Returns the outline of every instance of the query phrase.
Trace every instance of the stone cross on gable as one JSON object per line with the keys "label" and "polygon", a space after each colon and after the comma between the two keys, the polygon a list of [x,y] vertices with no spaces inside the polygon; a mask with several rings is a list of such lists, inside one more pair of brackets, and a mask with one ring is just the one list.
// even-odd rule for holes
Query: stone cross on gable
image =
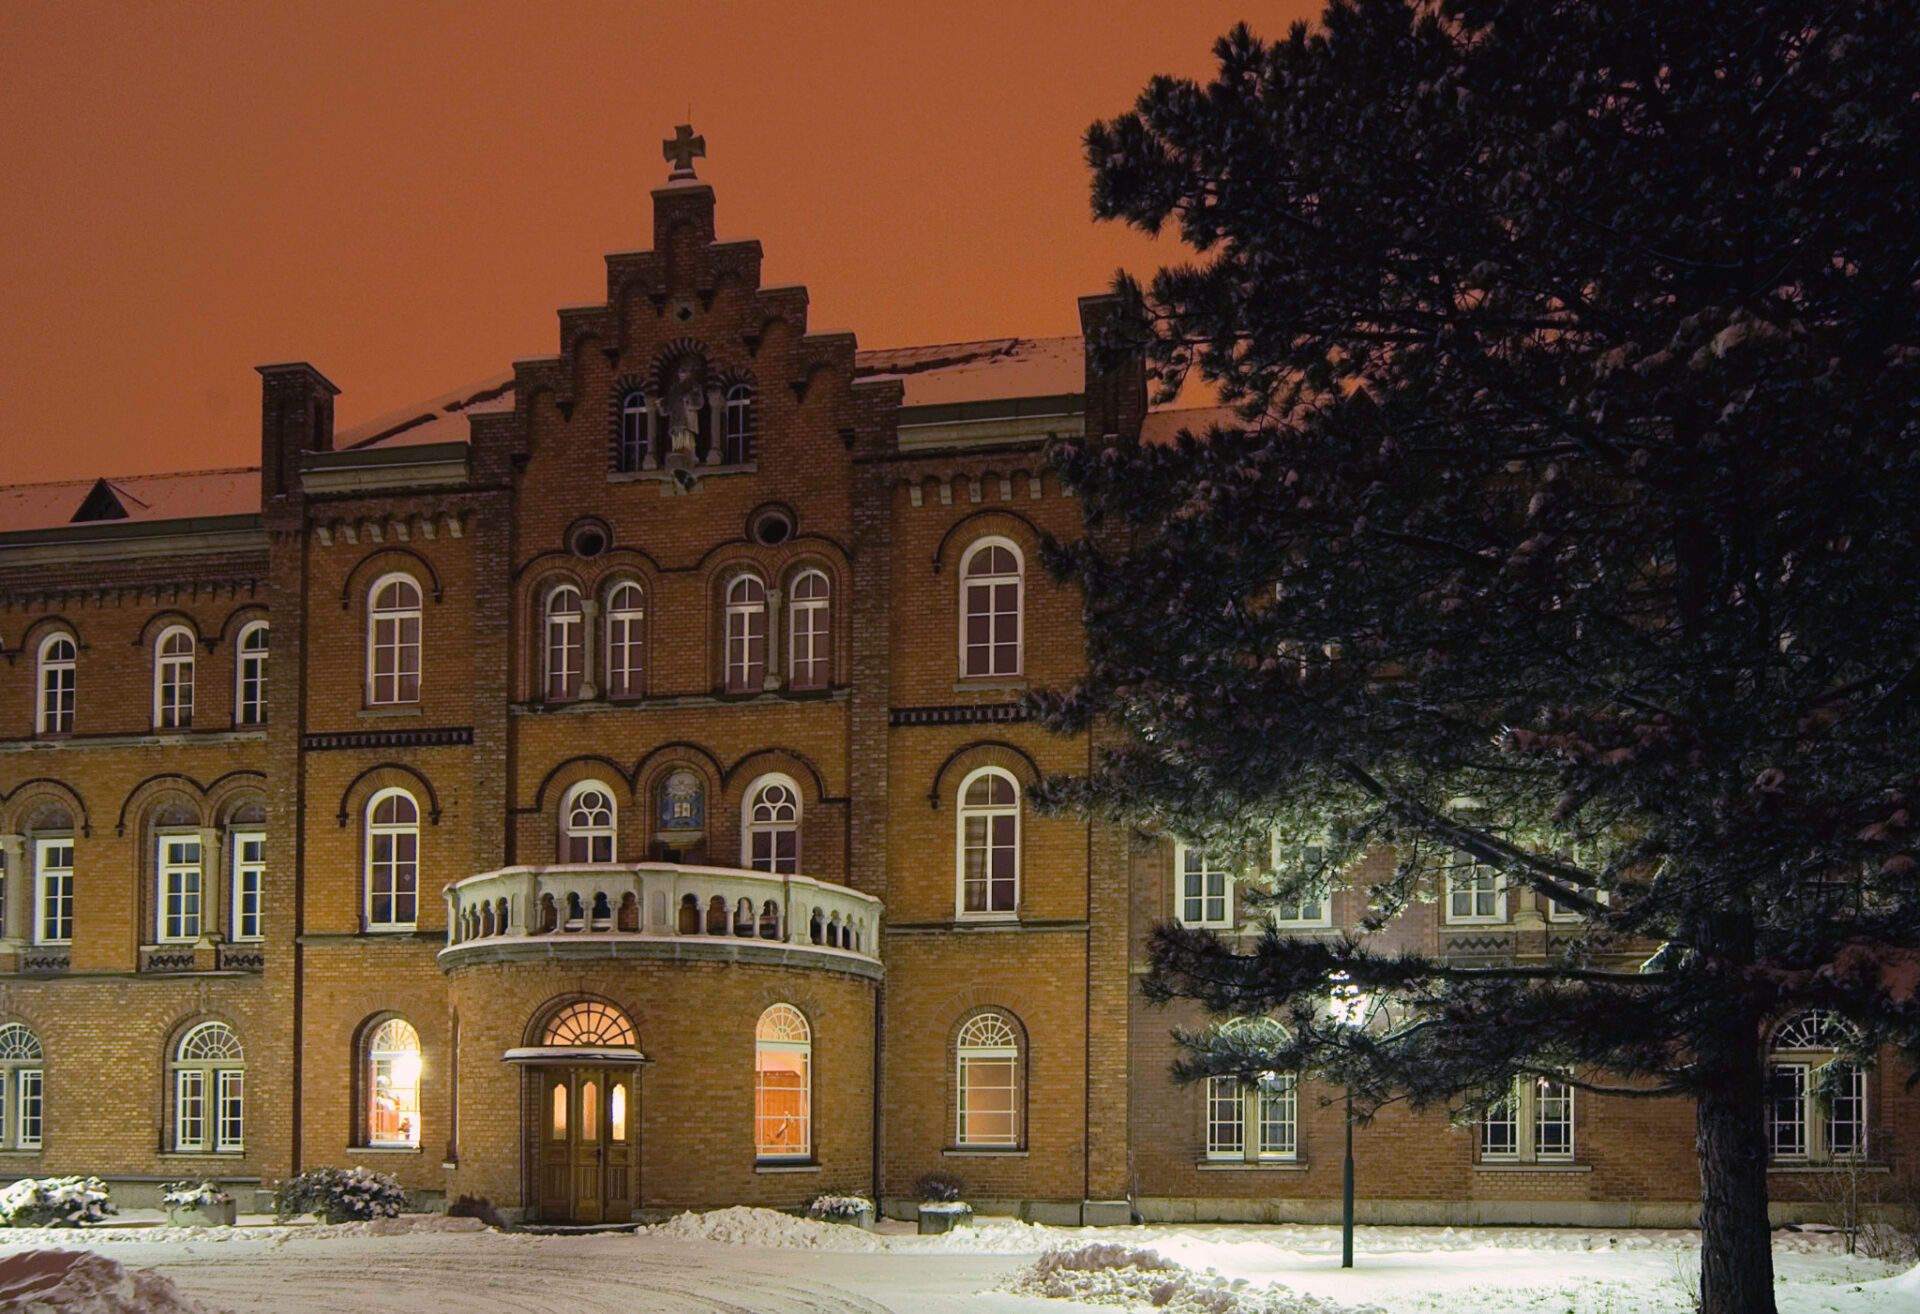
{"label": "stone cross on gable", "polygon": [[706,151],[703,136],[695,135],[688,124],[677,125],[674,137],[663,141],[663,157],[674,165],[669,175],[669,181],[696,178],[693,163],[694,158],[704,158]]}

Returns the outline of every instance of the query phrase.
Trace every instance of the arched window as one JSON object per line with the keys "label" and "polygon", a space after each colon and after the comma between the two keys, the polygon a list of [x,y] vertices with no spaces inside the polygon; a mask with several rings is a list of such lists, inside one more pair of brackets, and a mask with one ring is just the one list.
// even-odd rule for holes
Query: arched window
{"label": "arched window", "polygon": [[958,909],[961,915],[1012,915],[1018,907],[1020,820],[1019,789],[1013,777],[1004,770],[990,767],[974,770],[964,778],[959,789],[958,830]]}
{"label": "arched window", "polygon": [[195,638],[190,630],[176,626],[164,630],[158,638],[155,649],[153,725],[158,729],[191,727],[194,696],[194,658]]}
{"label": "arched window", "polygon": [[162,833],[156,836],[156,941],[175,943],[195,941],[201,936],[203,864],[200,834],[195,830],[182,833]]}
{"label": "arched window", "polygon": [[44,1068],[42,1047],[30,1029],[19,1021],[0,1024],[0,1150],[38,1150],[42,1148]]}
{"label": "arched window", "polygon": [[821,570],[805,570],[793,580],[790,593],[789,614],[790,657],[789,682],[791,689],[824,689],[830,681],[830,607],[828,578]]}
{"label": "arched window", "polygon": [[801,805],[798,787],[789,777],[769,776],[755,782],[748,792],[744,818],[743,850],[747,856],[750,869],[774,873],[797,873]]}
{"label": "arched window", "polygon": [[1021,1143],[1022,1119],[1021,1059],[1018,1033],[1006,1015],[986,1011],[966,1020],[956,1040],[957,1143],[961,1145],[1016,1146]]}
{"label": "arched window", "polygon": [[418,897],[419,813],[414,797],[400,789],[383,789],[372,796],[367,807],[366,849],[367,927],[374,930],[412,930],[416,922]]}
{"label": "arched window", "polygon": [[749,384],[737,383],[727,390],[725,402],[725,443],[723,457],[727,464],[743,463],[752,459],[753,415],[753,390]]}
{"label": "arched window", "polygon": [[224,1022],[207,1022],[194,1027],[182,1038],[170,1063],[174,1096],[173,1149],[178,1152],[241,1152],[244,1148],[244,1055],[236,1033]]}
{"label": "arched window", "polygon": [[1784,1023],[1774,1037],[1770,1064],[1769,1143],[1774,1160],[1817,1163],[1865,1157],[1868,1146],[1868,1070],[1847,1054],[1860,1040],[1851,1023],[1826,1009],[1812,1009]]}
{"label": "arched window", "polygon": [[574,785],[565,795],[562,807],[562,830],[561,861],[572,863],[609,863],[614,861],[616,807],[612,791],[600,781],[590,780]]}
{"label": "arched window", "polygon": [[544,611],[544,697],[549,701],[569,701],[579,698],[583,661],[583,615],[579,588],[569,584],[555,587],[547,595]]}
{"label": "arched window", "polygon": [[632,698],[641,696],[643,689],[644,659],[643,626],[645,615],[644,593],[638,584],[626,581],[615,584],[608,592],[606,603],[606,689],[608,698]]}
{"label": "arched window", "polygon": [[637,1035],[630,1021],[615,1008],[597,1001],[582,1001],[566,1006],[548,1023],[542,1043],[548,1046],[615,1047],[637,1047]]}
{"label": "arched window", "polygon": [[236,647],[236,673],[235,722],[242,725],[263,725],[267,718],[269,628],[267,622],[254,622],[241,630]]}
{"label": "arched window", "polygon": [[754,574],[741,574],[728,585],[725,607],[726,659],[726,689],[732,693],[759,693],[764,687],[766,664],[766,591],[763,581]]}
{"label": "arched window", "polygon": [[77,652],[75,640],[69,633],[55,633],[44,639],[39,646],[37,684],[37,731],[43,734],[67,734],[73,731],[75,711]]}
{"label": "arched window", "polygon": [[811,1033],[805,1017],[795,1008],[785,1003],[771,1006],[763,1012],[757,1024],[755,1044],[755,1152],[760,1159],[810,1157]]}
{"label": "arched window", "polygon": [[373,1031],[367,1047],[368,1145],[419,1146],[420,1140],[421,1045],[417,1031],[407,1022],[398,1017],[386,1020]]}
{"label": "arched window", "polygon": [[961,670],[964,677],[1009,677],[1019,675],[1022,669],[1022,559],[1018,548],[1007,539],[989,538],[972,545],[963,560],[961,570]]}
{"label": "arched window", "polygon": [[369,593],[368,660],[368,699],[371,704],[401,704],[419,701],[422,648],[422,618],[420,589],[413,579],[405,575],[391,575],[377,579]]}
{"label": "arched window", "polygon": [[636,388],[628,391],[621,397],[619,439],[614,468],[619,472],[633,472],[642,469],[648,448],[648,406],[644,392]]}
{"label": "arched window", "polygon": [[[1293,1074],[1267,1073],[1251,1083],[1236,1076],[1210,1076],[1205,1086],[1206,1158],[1215,1161],[1283,1161],[1298,1158],[1297,1091]],[[1230,1022],[1224,1027],[1247,1037],[1252,1043],[1274,1049],[1287,1040],[1284,1030],[1270,1018]]]}

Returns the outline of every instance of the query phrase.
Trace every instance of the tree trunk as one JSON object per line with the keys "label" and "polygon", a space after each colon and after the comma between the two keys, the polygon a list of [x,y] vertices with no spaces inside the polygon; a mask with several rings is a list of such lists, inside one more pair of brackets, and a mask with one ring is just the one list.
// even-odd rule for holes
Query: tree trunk
{"label": "tree trunk", "polygon": [[1701,1186],[1700,1314],[1775,1314],[1768,1200],[1764,1055],[1752,1028],[1736,1027],[1703,1041],[1699,1054],[1702,1069],[1719,1076],[1697,1100],[1697,1148]]}

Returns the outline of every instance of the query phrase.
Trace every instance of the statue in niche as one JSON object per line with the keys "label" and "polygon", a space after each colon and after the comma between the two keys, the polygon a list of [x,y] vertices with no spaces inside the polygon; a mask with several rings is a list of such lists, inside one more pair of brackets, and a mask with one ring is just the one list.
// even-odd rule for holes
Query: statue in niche
{"label": "statue in niche", "polygon": [[684,455],[690,460],[694,459],[706,394],[703,382],[699,379],[700,363],[695,356],[683,356],[674,369],[672,380],[668,388],[666,409],[671,452]]}
{"label": "statue in niche", "polygon": [[683,768],[671,772],[661,784],[658,793],[658,829],[664,832],[696,832],[704,829],[704,784],[695,772]]}

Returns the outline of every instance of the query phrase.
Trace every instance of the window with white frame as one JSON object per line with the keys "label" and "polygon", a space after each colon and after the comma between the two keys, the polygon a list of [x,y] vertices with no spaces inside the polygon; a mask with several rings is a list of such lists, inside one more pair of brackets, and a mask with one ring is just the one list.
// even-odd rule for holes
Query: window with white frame
{"label": "window with white frame", "polygon": [[649,409],[644,391],[636,388],[627,391],[621,398],[619,440],[614,468],[619,472],[634,472],[641,469],[648,449],[649,435]]}
{"label": "window with white frame", "polygon": [[1019,549],[1009,540],[989,537],[972,545],[961,564],[961,672],[964,677],[1017,677],[1022,671],[1022,616],[1023,562]]}
{"label": "window with white frame", "polygon": [[1021,816],[1019,787],[1013,777],[1002,768],[986,767],[967,774],[958,790],[957,828],[958,850],[958,910],[961,916],[1013,915],[1018,908]]}
{"label": "window with white frame", "polygon": [[37,893],[34,940],[38,944],[66,944],[72,942],[74,919],[74,873],[75,857],[74,840],[70,837],[37,838],[34,846]]}
{"label": "window with white frame", "polygon": [[190,630],[177,626],[163,630],[155,644],[153,725],[162,729],[191,727],[194,696],[194,652],[196,640]]}
{"label": "window with white frame", "polygon": [[725,597],[726,690],[731,693],[758,693],[764,688],[766,668],[766,588],[759,576],[748,573],[739,575],[728,584]]}
{"label": "window with white frame", "polygon": [[608,698],[636,698],[643,693],[644,652],[643,627],[645,616],[644,593],[639,584],[630,581],[614,583],[606,595],[605,626],[606,641],[605,686]]}
{"label": "window with white frame", "polygon": [[198,834],[163,834],[156,838],[157,912],[156,939],[161,942],[192,942],[201,935],[202,847]]}
{"label": "window with white frame", "polygon": [[1574,1158],[1574,1087],[1545,1077],[1519,1077],[1504,1097],[1485,1112],[1480,1124],[1480,1157],[1483,1162],[1567,1162]]}
{"label": "window with white frame", "polygon": [[744,463],[752,459],[753,414],[753,388],[746,383],[736,383],[728,389],[725,399],[725,433],[724,460],[730,464]]}
{"label": "window with white frame", "polygon": [[1477,861],[1467,853],[1454,852],[1444,872],[1445,921],[1451,924],[1499,923],[1507,921],[1507,887],[1504,874],[1497,868]]}
{"label": "window with white frame", "polygon": [[416,800],[403,789],[383,789],[372,796],[366,810],[366,923],[371,930],[411,930],[416,923],[418,896],[419,814]]}
{"label": "window with white frame", "polygon": [[584,617],[580,589],[570,584],[555,586],[547,593],[544,608],[543,634],[544,698],[548,701],[571,701],[579,697],[582,678],[584,646]]}
{"label": "window with white frame", "polygon": [[[1331,926],[1331,894],[1324,884],[1312,884],[1293,897],[1282,900],[1273,906],[1271,915],[1276,923],[1285,928],[1318,928]],[[1325,860],[1322,847],[1316,844],[1287,842],[1275,835],[1272,847],[1272,866],[1277,878],[1299,879],[1319,870]]]}
{"label": "window with white frame", "polygon": [[1208,1077],[1206,1089],[1207,1129],[1206,1158],[1211,1161],[1282,1162],[1298,1158],[1297,1086],[1293,1074],[1266,1074],[1251,1083],[1232,1076]]}
{"label": "window with white frame", "polygon": [[368,702],[377,705],[413,703],[419,701],[422,651],[422,615],[421,594],[417,583],[409,576],[399,574],[380,577],[369,591],[368,656]]}
{"label": "window with white frame", "polygon": [[797,784],[786,776],[767,776],[755,781],[749,788],[743,819],[743,850],[747,856],[747,866],[754,870],[777,873],[794,873],[798,871],[801,801]]}
{"label": "window with white frame", "polygon": [[0,1150],[32,1151],[42,1149],[43,1125],[44,1062],[42,1046],[29,1027],[19,1022],[0,1023]]}
{"label": "window with white frame", "polygon": [[[1590,844],[1573,844],[1558,851],[1555,856],[1572,866],[1590,870],[1597,857],[1596,849]],[[1582,921],[1587,914],[1548,895],[1547,902],[1547,921],[1564,923]],[[1603,889],[1587,888],[1581,891],[1603,905],[1609,902],[1609,892]]]}
{"label": "window with white frame", "polygon": [[230,834],[231,935],[235,941],[254,941],[263,938],[265,859],[265,831],[257,829],[235,829]]}
{"label": "window with white frame", "polygon": [[422,1068],[421,1044],[417,1031],[404,1019],[393,1016],[376,1027],[369,1038],[366,1052],[368,1091],[367,1144],[375,1146],[419,1146],[421,1137],[420,1097]]}
{"label": "window with white frame", "polygon": [[1845,1053],[1860,1038],[1851,1024],[1828,1010],[1812,1009],[1785,1023],[1774,1036],[1769,1068],[1769,1148],[1775,1161],[1818,1163],[1864,1158],[1868,1149],[1868,1069]]}
{"label": "window with white frame", "polygon": [[267,720],[269,626],[266,622],[254,622],[240,632],[236,646],[236,675],[235,722],[241,725],[263,725]]}
{"label": "window with white frame", "polygon": [[955,1044],[957,1127],[957,1144],[964,1146],[1015,1147],[1021,1143],[1023,1099],[1020,1044],[1017,1031],[1007,1016],[990,1010],[969,1018],[960,1029]]}
{"label": "window with white frame", "polygon": [[244,1055],[236,1032],[224,1022],[207,1022],[190,1029],[180,1042],[170,1063],[174,1099],[173,1148],[176,1152],[237,1153],[244,1149]]}
{"label": "window with white frame", "polygon": [[792,1005],[781,1003],[767,1008],[758,1019],[755,1040],[755,1133],[756,1157],[764,1159],[803,1159],[811,1156],[811,1033],[806,1018]]}
{"label": "window with white frame", "polygon": [[72,634],[55,633],[44,639],[38,648],[36,726],[40,734],[67,734],[73,732],[76,700],[77,646]]}
{"label": "window with white frame", "polygon": [[808,569],[792,580],[789,604],[789,687],[800,690],[824,689],[830,682],[830,591],[827,576],[820,570]]}
{"label": "window with white frame", "polygon": [[588,780],[572,786],[563,799],[561,860],[570,863],[610,863],[614,860],[616,833],[616,804],[612,790],[600,780]]}
{"label": "window with white frame", "polygon": [[1224,861],[1206,854],[1203,850],[1182,843],[1175,846],[1176,894],[1175,919],[1185,926],[1200,928],[1224,928],[1232,925],[1233,875]]}

